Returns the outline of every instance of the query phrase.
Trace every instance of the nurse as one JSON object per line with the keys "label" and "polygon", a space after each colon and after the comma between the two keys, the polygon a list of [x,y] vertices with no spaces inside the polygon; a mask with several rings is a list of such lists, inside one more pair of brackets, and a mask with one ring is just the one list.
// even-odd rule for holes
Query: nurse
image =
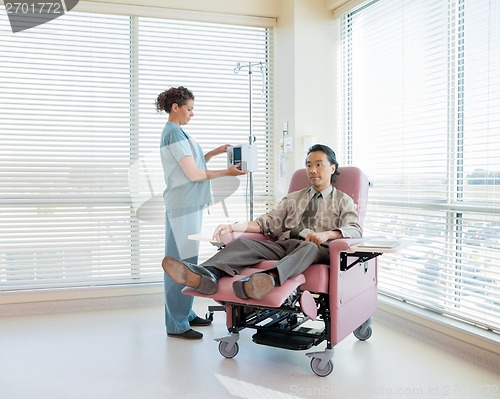
{"label": "nurse", "polygon": [[[212,157],[226,152],[228,145],[222,145],[204,155],[199,144],[180,127],[186,125],[194,115],[194,94],[186,88],[181,86],[171,88],[158,95],[156,102],[157,112],[165,111],[168,115],[168,120],[162,132],[160,147],[161,160],[166,186],[163,196],[166,210],[165,217],[165,255],[190,263],[198,264],[199,241],[189,240],[188,235],[201,233],[203,208],[211,202],[211,192],[209,180],[225,176],[239,176],[248,173],[237,169],[238,165],[219,170],[208,170],[206,164]],[[184,286],[176,283],[166,274],[164,274],[165,316],[167,336],[185,339],[201,339],[203,334],[190,328],[196,326],[200,327],[209,325],[211,321],[197,316],[192,308],[194,297],[180,293]]]}

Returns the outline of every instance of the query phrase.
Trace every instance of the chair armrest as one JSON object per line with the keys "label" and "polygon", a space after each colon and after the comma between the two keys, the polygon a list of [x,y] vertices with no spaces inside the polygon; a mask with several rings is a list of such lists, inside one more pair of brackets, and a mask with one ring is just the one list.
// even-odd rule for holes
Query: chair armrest
{"label": "chair armrest", "polygon": [[328,244],[330,255],[331,258],[334,254],[337,254],[348,249],[352,246],[356,245],[364,241],[368,240],[368,238],[349,238],[347,239],[339,239],[333,240]]}
{"label": "chair armrest", "polygon": [[234,232],[223,235],[220,240],[225,244],[227,244],[238,238],[245,238],[257,240],[262,241],[270,240],[274,241],[276,239],[271,236],[268,236],[261,233],[239,232]]}
{"label": "chair armrest", "polygon": [[386,237],[382,237],[376,236],[378,237],[368,237],[352,238],[340,239],[332,240],[328,245],[330,252],[330,256],[332,256],[332,253],[337,253],[347,250],[351,247],[363,242],[370,240],[384,238]]}

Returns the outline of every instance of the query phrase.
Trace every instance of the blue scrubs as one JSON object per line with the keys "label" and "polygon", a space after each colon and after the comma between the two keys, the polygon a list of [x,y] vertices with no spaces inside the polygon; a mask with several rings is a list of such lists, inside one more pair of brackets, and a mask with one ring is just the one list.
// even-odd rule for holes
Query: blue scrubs
{"label": "blue scrubs", "polygon": [[[184,156],[192,156],[198,169],[207,169],[205,159],[201,147],[175,123],[168,122],[164,127],[161,138],[160,151],[166,186],[163,196],[166,210],[165,223],[165,255],[187,262],[198,264],[199,242],[186,238],[192,234],[197,234],[201,232],[203,209],[211,200],[210,185],[209,181],[191,182],[178,163]],[[181,294],[183,286],[176,283],[164,272],[165,314],[165,324],[167,333],[182,333],[190,329],[189,321],[197,317],[192,308],[194,297]]]}

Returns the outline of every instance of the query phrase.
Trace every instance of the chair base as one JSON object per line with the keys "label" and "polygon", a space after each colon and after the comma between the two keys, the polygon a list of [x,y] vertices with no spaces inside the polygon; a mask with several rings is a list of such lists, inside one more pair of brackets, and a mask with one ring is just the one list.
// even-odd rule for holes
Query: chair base
{"label": "chair base", "polygon": [[259,331],[252,336],[253,342],[263,345],[281,348],[291,350],[303,350],[310,349],[314,345],[318,343],[316,339],[310,337],[291,335],[275,331]]}

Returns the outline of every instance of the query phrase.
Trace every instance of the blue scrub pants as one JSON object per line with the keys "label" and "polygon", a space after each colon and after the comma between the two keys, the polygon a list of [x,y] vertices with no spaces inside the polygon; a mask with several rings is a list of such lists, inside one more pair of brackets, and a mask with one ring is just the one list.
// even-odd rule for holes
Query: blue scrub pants
{"label": "blue scrub pants", "polygon": [[[165,219],[165,255],[190,263],[198,264],[199,241],[187,239],[188,235],[201,233],[201,229],[203,213],[203,207],[196,207],[192,208],[183,208],[166,210]],[[166,333],[182,333],[190,329],[189,321],[193,319],[197,316],[192,308],[194,297],[189,295],[185,295],[180,292],[185,286],[176,283],[164,272],[165,317]]]}

